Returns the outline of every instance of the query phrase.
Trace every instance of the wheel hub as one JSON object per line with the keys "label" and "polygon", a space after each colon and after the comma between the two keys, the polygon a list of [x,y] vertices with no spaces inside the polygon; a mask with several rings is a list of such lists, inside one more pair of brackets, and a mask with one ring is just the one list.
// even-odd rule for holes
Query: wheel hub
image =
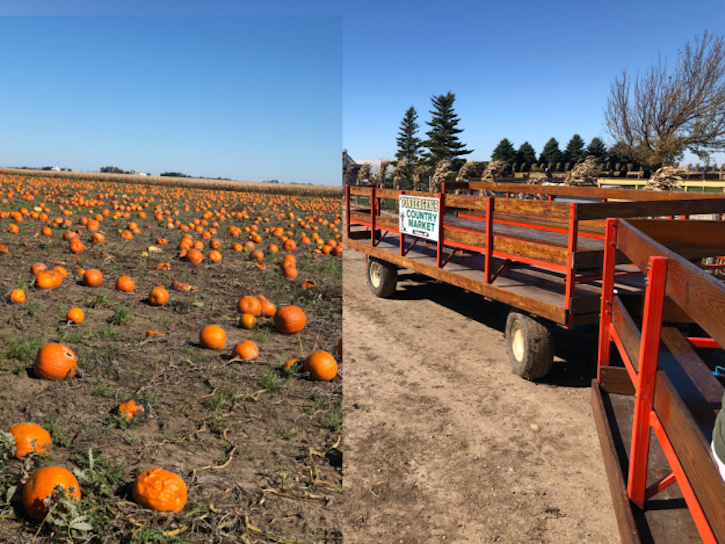
{"label": "wheel hub", "polygon": [[377,288],[381,285],[380,267],[379,263],[375,262],[371,262],[370,267],[369,275],[370,277],[370,281],[373,287]]}
{"label": "wheel hub", "polygon": [[511,332],[511,345],[513,354],[516,360],[522,361],[524,356],[524,337],[523,328],[520,321],[516,320],[513,324]]}

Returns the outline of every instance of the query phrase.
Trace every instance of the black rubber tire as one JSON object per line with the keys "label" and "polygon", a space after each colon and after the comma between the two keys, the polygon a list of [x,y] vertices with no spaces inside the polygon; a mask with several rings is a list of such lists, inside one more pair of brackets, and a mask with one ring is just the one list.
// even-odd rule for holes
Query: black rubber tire
{"label": "black rubber tire", "polygon": [[368,284],[371,290],[377,297],[384,298],[388,298],[392,296],[396,289],[398,268],[387,262],[369,256],[367,267],[367,278]]}
{"label": "black rubber tire", "polygon": [[507,318],[505,332],[508,356],[514,372],[524,379],[535,380],[544,377],[550,370],[553,364],[554,346],[553,323],[548,320],[511,310]]}

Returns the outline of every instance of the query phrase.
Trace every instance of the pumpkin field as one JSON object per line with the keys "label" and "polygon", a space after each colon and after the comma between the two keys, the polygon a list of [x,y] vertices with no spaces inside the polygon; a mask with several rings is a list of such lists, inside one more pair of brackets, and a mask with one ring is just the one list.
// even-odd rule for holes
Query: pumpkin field
{"label": "pumpkin field", "polygon": [[341,542],[342,422],[342,292],[341,201],[330,188],[316,192],[314,187],[259,191],[242,184],[213,185],[113,180],[99,176],[43,176],[33,173],[0,173],[0,542],[250,542]]}

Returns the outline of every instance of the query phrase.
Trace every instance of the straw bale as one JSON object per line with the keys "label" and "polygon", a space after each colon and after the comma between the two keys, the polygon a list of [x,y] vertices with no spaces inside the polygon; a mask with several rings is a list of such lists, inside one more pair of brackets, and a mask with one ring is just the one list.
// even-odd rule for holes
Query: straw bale
{"label": "straw bale", "polygon": [[415,191],[422,191],[422,180],[430,176],[432,168],[427,165],[418,165],[413,171],[413,182]]}
{"label": "straw bale", "polygon": [[564,185],[577,186],[596,186],[597,180],[599,173],[599,166],[595,156],[587,156],[584,160],[580,160],[568,173],[564,181]]}
{"label": "straw bale", "polygon": [[370,180],[370,173],[371,167],[370,163],[363,163],[358,172],[356,183],[358,186],[367,184]]}
{"label": "straw bale", "polygon": [[442,183],[446,181],[452,174],[452,165],[451,161],[445,159],[438,162],[430,183],[430,188],[431,192],[440,192],[442,187]]}
{"label": "straw bale", "polygon": [[488,164],[481,177],[481,181],[486,182],[496,182],[502,178],[503,178],[506,166],[505,161],[490,161]]}
{"label": "straw bale", "polygon": [[645,190],[651,190],[670,191],[681,185],[681,182],[685,180],[688,174],[688,169],[669,166],[667,167],[663,167],[654,172],[644,187]]}

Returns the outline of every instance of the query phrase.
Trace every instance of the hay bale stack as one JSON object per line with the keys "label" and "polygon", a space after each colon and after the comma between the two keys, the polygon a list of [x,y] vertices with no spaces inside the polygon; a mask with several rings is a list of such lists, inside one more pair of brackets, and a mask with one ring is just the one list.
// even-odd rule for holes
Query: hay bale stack
{"label": "hay bale stack", "polygon": [[580,160],[568,173],[564,181],[564,185],[575,186],[596,186],[599,171],[599,167],[596,158],[592,156],[589,156],[582,161]]}
{"label": "hay bale stack", "polygon": [[430,183],[430,191],[438,193],[441,192],[442,183],[446,181],[451,174],[452,164],[450,160],[440,160],[437,164]]}
{"label": "hay bale stack", "polygon": [[407,159],[403,158],[398,161],[395,166],[394,170],[392,174],[393,182],[393,186],[395,190],[401,190],[402,182],[409,177],[409,172],[408,163]]}
{"label": "hay bale stack", "polygon": [[414,170],[412,175],[413,179],[414,191],[422,191],[422,180],[426,178],[430,175],[432,168],[427,165],[418,165]]}
{"label": "hay bale stack", "polygon": [[359,185],[364,185],[368,182],[370,177],[371,165],[368,163],[364,163],[359,169],[356,181],[356,185],[361,186]]}
{"label": "hay bale stack", "polygon": [[474,177],[477,169],[477,163],[474,161],[467,161],[461,168],[458,173],[456,177],[456,182],[464,182],[468,181]]}
{"label": "hay bale stack", "polygon": [[542,184],[547,181],[547,177],[545,174],[538,172],[532,172],[526,180],[526,184],[535,185]]}
{"label": "hay bale stack", "polygon": [[645,190],[651,190],[670,191],[679,186],[681,182],[685,180],[688,174],[688,169],[669,166],[658,169],[650,178],[644,187]]}
{"label": "hay bale stack", "polygon": [[506,166],[506,162],[502,161],[495,160],[488,163],[488,164],[481,177],[481,182],[496,182],[502,178],[503,178]]}

